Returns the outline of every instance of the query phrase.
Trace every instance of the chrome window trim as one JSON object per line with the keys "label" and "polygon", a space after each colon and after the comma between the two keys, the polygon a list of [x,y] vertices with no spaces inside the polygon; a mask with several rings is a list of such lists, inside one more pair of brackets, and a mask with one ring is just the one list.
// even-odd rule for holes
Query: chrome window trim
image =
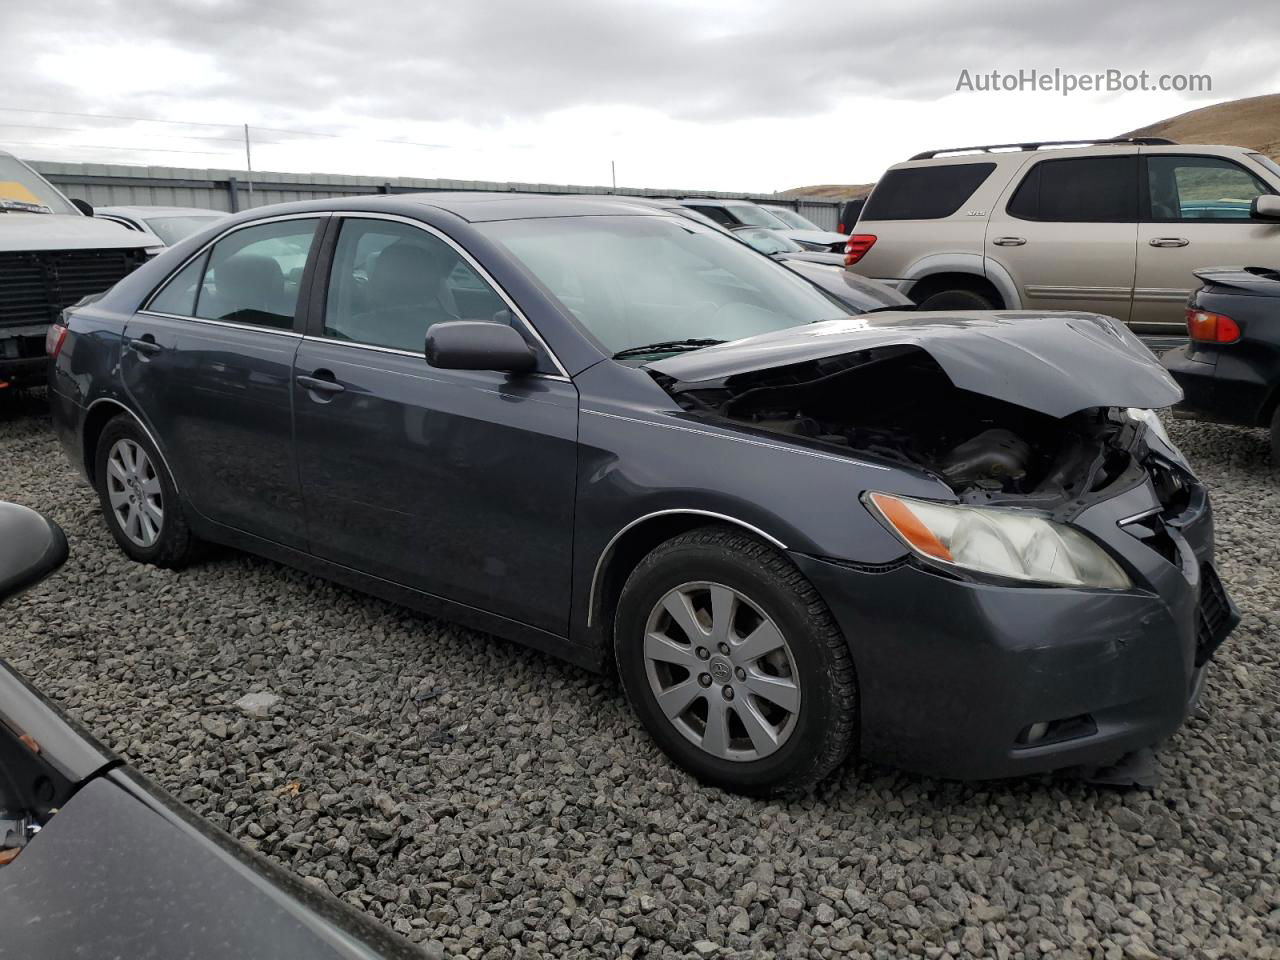
{"label": "chrome window trim", "polygon": [[[555,353],[523,312],[505,290],[473,256],[452,238],[439,229],[423,221],[401,215],[359,211],[335,210],[330,214],[346,219],[367,219],[397,222],[419,229],[443,241],[455,251],[500,298],[512,313],[551,359],[560,376],[568,380],[569,374]],[[334,341],[342,344],[347,341]]]}
{"label": "chrome window trim", "polygon": [[[181,493],[176,476],[168,464],[163,449],[140,416],[117,399],[109,397],[101,397],[90,403],[86,410],[86,421],[88,413],[100,404],[111,404],[128,414],[138,425],[156,450],[169,477],[174,486],[175,493]],[[86,464],[86,473],[91,473],[93,469],[93,464]],[[83,434],[79,439],[83,448]]]}
{"label": "chrome window trim", "polygon": [[287,330],[271,327],[237,323],[227,321],[165,313],[157,311],[145,310],[139,310],[136,315],[178,320],[185,322],[209,325],[252,332],[262,332],[301,340],[303,335],[294,330]]}
{"label": "chrome window trim", "polygon": [[732,516],[711,511],[691,508],[670,508],[649,513],[630,521],[614,534],[601,552],[595,564],[589,592],[586,627],[590,628],[593,623],[594,609],[600,576],[606,559],[620,538],[636,526],[646,521],[660,516],[681,515],[703,516],[728,522],[745,529],[784,551],[788,549],[784,543],[775,537],[755,526]]}
{"label": "chrome window trim", "polygon": [[[424,352],[417,352],[400,349],[312,335],[304,335],[300,338],[304,341],[358,349],[412,358],[426,363]],[[571,378],[557,374],[534,372],[519,375],[526,377],[572,383]]]}
{"label": "chrome window trim", "polygon": [[[299,219],[323,219],[334,215],[332,211],[318,211],[309,213],[287,214],[261,218],[234,225],[217,235],[184,259],[143,302],[136,312],[169,317],[177,319],[200,320],[207,319],[173,314],[166,314],[150,311],[149,306],[190,263],[209,251],[211,247],[226,237],[239,230],[271,223]],[[242,325],[250,329],[261,329],[250,325]]]}

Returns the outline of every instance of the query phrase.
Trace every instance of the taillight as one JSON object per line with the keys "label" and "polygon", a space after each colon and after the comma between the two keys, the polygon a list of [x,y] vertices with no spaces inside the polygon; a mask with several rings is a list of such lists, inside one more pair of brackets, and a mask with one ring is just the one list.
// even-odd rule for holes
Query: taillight
{"label": "taillight", "polygon": [[846,266],[853,265],[863,258],[875,243],[878,238],[874,235],[856,234],[849,237],[845,245],[845,253],[844,262]]}
{"label": "taillight", "polygon": [[47,331],[45,341],[45,352],[51,358],[56,358],[62,347],[68,332],[68,328],[60,324],[51,324]]}
{"label": "taillight", "polygon": [[1189,337],[1194,341],[1226,344],[1240,340],[1241,332],[1236,322],[1228,316],[1189,307],[1186,312],[1186,319]]}

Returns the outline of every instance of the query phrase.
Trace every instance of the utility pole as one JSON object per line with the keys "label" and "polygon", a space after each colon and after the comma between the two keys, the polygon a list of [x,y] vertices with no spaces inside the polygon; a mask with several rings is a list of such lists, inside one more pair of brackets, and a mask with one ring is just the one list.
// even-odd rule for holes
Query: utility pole
{"label": "utility pole", "polygon": [[616,192],[616,166],[615,161],[611,160],[611,167],[612,189],[615,194]]}
{"label": "utility pole", "polygon": [[249,126],[246,122],[244,125],[244,140],[246,157],[247,175],[247,180],[249,199],[249,206],[253,206],[253,172],[251,158],[251,152]]}

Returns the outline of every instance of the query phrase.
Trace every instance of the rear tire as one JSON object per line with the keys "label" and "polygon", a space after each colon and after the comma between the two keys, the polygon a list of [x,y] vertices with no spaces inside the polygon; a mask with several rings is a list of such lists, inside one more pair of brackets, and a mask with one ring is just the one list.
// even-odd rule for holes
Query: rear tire
{"label": "rear tire", "polygon": [[918,308],[923,311],[940,310],[994,310],[994,303],[987,297],[973,290],[962,288],[952,288],[937,291],[926,296],[918,303]]}
{"label": "rear tire", "polygon": [[828,776],[848,755],[856,738],[856,682],[851,654],[826,605],[796,567],[771,546],[731,528],[707,527],[684,534],[657,547],[634,569],[623,588],[615,617],[614,642],[620,677],[629,701],[663,752],[703,783],[757,797],[804,791]]}
{"label": "rear tire", "polygon": [[184,515],[184,506],[164,460],[148,436],[131,417],[121,414],[107,423],[100,434],[94,454],[94,477],[106,525],[121,548],[132,560],[167,568],[180,568],[195,558],[200,544],[190,531]]}

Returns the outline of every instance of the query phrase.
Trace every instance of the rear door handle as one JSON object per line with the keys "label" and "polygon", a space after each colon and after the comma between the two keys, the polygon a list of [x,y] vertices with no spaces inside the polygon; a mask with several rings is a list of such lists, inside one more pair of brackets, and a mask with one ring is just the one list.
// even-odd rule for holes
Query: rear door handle
{"label": "rear door handle", "polygon": [[163,348],[152,339],[144,338],[132,338],[127,341],[128,346],[139,354],[148,355],[148,356],[158,354]]}
{"label": "rear door handle", "polygon": [[1008,237],[1000,237],[993,240],[993,244],[1003,246],[1018,246],[1025,245],[1027,241],[1022,237],[1006,236]]}
{"label": "rear door handle", "polygon": [[[334,380],[314,375],[310,376],[300,375],[295,378],[297,383],[308,390],[325,394],[337,394],[344,391],[345,387]],[[316,371],[317,374],[328,371]]]}
{"label": "rear door handle", "polygon": [[1148,243],[1154,247],[1184,247],[1188,245],[1190,241],[1186,238],[1170,237],[1163,237],[1161,238],[1152,238]]}

